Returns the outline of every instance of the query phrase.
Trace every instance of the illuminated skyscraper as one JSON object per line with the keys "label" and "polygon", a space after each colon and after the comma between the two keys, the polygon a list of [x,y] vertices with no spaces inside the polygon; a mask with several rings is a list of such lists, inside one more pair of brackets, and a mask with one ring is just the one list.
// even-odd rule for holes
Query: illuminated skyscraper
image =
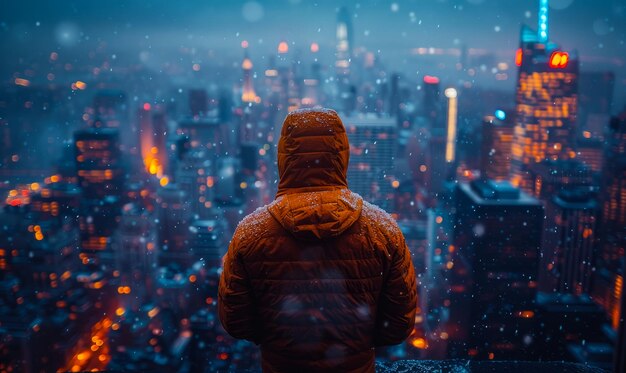
{"label": "illuminated skyscraper", "polygon": [[337,40],[336,53],[336,72],[338,79],[348,78],[350,73],[350,67],[352,56],[352,51],[354,47],[353,42],[353,34],[352,23],[349,11],[343,6],[339,11],[337,19],[336,40]]}
{"label": "illuminated skyscraper", "polygon": [[83,191],[84,198],[99,198],[110,195],[114,195],[118,196],[122,193],[123,173],[118,130],[110,128],[91,128],[78,131],[74,134],[74,139],[76,162],[76,166],[79,184]]}
{"label": "illuminated skyscraper", "polygon": [[144,103],[138,110],[138,117],[140,133],[140,142],[141,156],[143,160],[145,171],[151,174],[156,175],[160,178],[166,173],[167,157],[166,141],[167,133],[167,125],[165,115],[159,107],[154,107],[148,103]]}
{"label": "illuminated skyscraper", "polygon": [[79,221],[81,237],[81,252],[80,256],[83,263],[90,266],[94,270],[100,269],[101,265],[108,266],[113,265],[113,254],[110,247],[110,240],[117,225],[116,218],[119,214],[120,203],[123,190],[124,176],[118,129],[94,127],[78,131],[74,134],[75,156],[78,179],[82,192]]}
{"label": "illuminated skyscraper", "polygon": [[548,39],[547,13],[548,9],[547,0],[540,0],[539,29],[536,34],[526,26],[522,26],[520,47],[517,51],[515,61],[518,68],[518,75],[516,93],[516,119],[513,145],[512,184],[521,186],[526,192],[533,186],[528,173],[528,165],[549,159],[570,158],[574,156],[572,148],[578,101],[577,86],[579,65],[577,55],[563,51]]}
{"label": "illuminated skyscraper", "polygon": [[341,104],[341,110],[346,113],[350,113],[356,109],[356,88],[353,86],[351,78],[351,67],[353,56],[353,51],[354,47],[353,40],[353,32],[351,16],[347,8],[343,7],[339,9],[337,18],[336,41],[337,41],[336,50],[335,73],[338,93]]}
{"label": "illuminated skyscraper", "polygon": [[446,148],[445,155],[446,163],[454,165],[456,150],[457,125],[458,105],[457,91],[453,88],[448,88],[443,92],[448,100],[447,108],[446,137]]}
{"label": "illuminated skyscraper", "polygon": [[243,81],[242,94],[241,99],[243,103],[256,103],[260,102],[260,98],[256,94],[254,90],[252,78],[252,71],[253,65],[248,55],[247,48],[248,44],[244,41],[245,44],[243,44],[245,52],[244,54],[244,58],[241,65],[243,72]]}

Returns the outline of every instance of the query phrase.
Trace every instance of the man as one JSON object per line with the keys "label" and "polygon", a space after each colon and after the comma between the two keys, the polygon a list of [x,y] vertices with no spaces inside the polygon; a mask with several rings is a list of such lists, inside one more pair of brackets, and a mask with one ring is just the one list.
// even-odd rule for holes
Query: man
{"label": "man", "polygon": [[302,109],[290,113],[284,121],[278,146],[279,185],[275,201],[244,218],[235,231],[225,258],[219,289],[219,315],[224,329],[235,338],[246,339],[260,345],[263,372],[374,372],[374,347],[402,343],[413,330],[417,299],[415,274],[410,254],[402,234],[392,217],[348,189],[346,177],[350,149],[345,129],[336,111],[324,109]]}

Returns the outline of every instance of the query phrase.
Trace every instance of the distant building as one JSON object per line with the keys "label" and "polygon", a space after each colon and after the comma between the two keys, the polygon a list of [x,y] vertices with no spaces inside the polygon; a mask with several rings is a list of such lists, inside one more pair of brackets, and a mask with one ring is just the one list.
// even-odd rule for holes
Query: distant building
{"label": "distant building", "polygon": [[353,27],[350,13],[346,7],[339,8],[337,19],[336,36],[336,60],[335,64],[337,77],[340,81],[344,79],[349,79],[350,69],[350,65],[353,54],[354,43],[353,38]]}
{"label": "distant building", "polygon": [[539,290],[548,293],[556,293],[577,295],[589,294],[593,265],[593,249],[597,236],[597,226],[596,222],[597,210],[597,203],[594,196],[587,191],[579,191],[570,189],[561,191],[547,202],[545,228],[543,234],[541,263],[539,271]]}
{"label": "distant building", "polygon": [[122,163],[122,155],[120,147],[118,129],[97,126],[75,132],[74,137],[75,159],[79,185],[82,190],[82,195],[79,218],[79,222],[81,237],[81,252],[80,257],[83,263],[95,272],[102,269],[112,270],[114,258],[110,245],[112,236],[117,225],[117,218],[120,214],[121,200],[124,184],[125,172]]}
{"label": "distant building", "polygon": [[248,55],[246,47],[245,51],[245,55],[241,65],[243,73],[243,82],[241,100],[244,103],[259,103],[261,98],[257,96],[253,86],[252,75],[252,71],[253,65]]}
{"label": "distant building", "polygon": [[534,346],[537,276],[543,220],[543,207],[539,201],[505,182],[484,180],[458,184],[456,192],[456,209],[453,238],[455,254],[447,265],[451,270],[449,275],[450,289],[449,353],[451,357],[474,357],[480,359],[532,359]]}
{"label": "distant building", "polygon": [[595,182],[590,168],[579,160],[575,159],[568,159],[566,160],[547,160],[539,163],[535,163],[529,166],[527,174],[532,183],[528,188],[530,193],[545,202],[563,190],[580,189],[593,190]]}
{"label": "distant building", "polygon": [[130,154],[136,155],[140,155],[139,142],[139,129],[136,121],[131,120],[127,94],[123,90],[109,89],[97,91],[94,97],[93,102],[94,115],[90,124],[95,127],[100,126],[107,128],[113,128],[118,130],[120,134],[120,146],[122,150]]}
{"label": "distant building", "polygon": [[622,263],[625,259],[626,241],[626,112],[617,117],[612,118],[609,127],[603,172],[603,178],[600,193],[602,213],[600,219],[601,237],[598,260],[596,266],[593,297],[606,311],[614,330],[618,329],[622,313],[620,302],[622,296],[624,284],[624,276]]}
{"label": "distant building", "polygon": [[597,174],[601,173],[604,160],[604,140],[600,138],[586,137],[591,135],[585,132],[582,138],[579,137],[576,142],[576,159],[577,159],[589,167],[593,173]]}
{"label": "distant building", "polygon": [[223,241],[225,228],[224,224],[227,223],[223,220],[219,221],[210,219],[212,220],[199,220],[194,222],[190,228],[191,235],[190,240],[190,248],[195,261],[202,261],[207,268],[220,268],[222,257],[226,254],[227,244]]}
{"label": "distant building", "polygon": [[167,173],[168,158],[167,139],[167,125],[165,113],[158,108],[153,107],[149,104],[145,104],[138,109],[138,114],[141,156],[146,172],[156,175],[160,177]]}
{"label": "distant building", "polygon": [[192,118],[196,118],[203,117],[208,114],[208,95],[206,89],[189,89],[189,111]]}
{"label": "distant building", "polygon": [[605,320],[603,310],[586,295],[576,296],[569,294],[552,293],[554,294],[539,293],[537,299],[538,313],[537,317],[539,324],[544,326],[537,331],[535,338],[537,344],[538,358],[545,361],[568,360],[578,361],[597,366],[597,361],[584,357],[582,351],[587,344],[602,345],[608,341],[601,331]]}
{"label": "distant building", "polygon": [[378,204],[384,208],[390,205],[393,195],[394,158],[396,143],[396,123],[394,118],[381,118],[374,115],[368,116],[363,115],[343,118],[350,144],[350,161],[347,178],[350,188],[361,195],[367,200]]}
{"label": "distant building", "polygon": [[514,124],[512,116],[506,114],[503,110],[500,111],[504,117],[499,118],[490,115],[484,117],[482,124],[481,166],[480,171],[482,177],[499,181],[509,180],[511,168],[512,147]]}
{"label": "distant building", "polygon": [[121,196],[124,178],[118,129],[108,128],[89,128],[83,130],[75,131],[74,138],[75,156],[79,185],[82,189],[84,197],[88,199],[97,199],[106,196]]}
{"label": "distant building", "polygon": [[159,256],[158,260],[160,266],[179,266],[183,267],[187,265],[191,262],[190,254],[188,249],[189,229],[192,217],[191,212],[187,204],[188,200],[188,195],[175,184],[170,184],[158,190],[156,201],[156,211],[159,222],[156,226],[159,251]]}
{"label": "distant building", "polygon": [[352,113],[356,107],[356,87],[352,84],[351,75],[354,45],[354,36],[351,15],[346,7],[341,7],[338,11],[336,33],[336,49],[335,72],[340,104],[342,111],[347,114]]}
{"label": "distant building", "polygon": [[207,216],[208,210],[212,205],[214,197],[215,169],[214,163],[207,156],[207,150],[200,148],[194,148],[185,154],[178,164],[175,173],[175,178],[180,189],[185,191],[188,199],[185,203],[191,214],[204,218]]}
{"label": "distant building", "polygon": [[424,116],[428,118],[431,127],[438,127],[443,126],[443,123],[438,123],[442,116],[443,109],[441,92],[440,89],[440,81],[438,77],[426,75],[423,79],[423,95],[422,108]]}
{"label": "distant building", "polygon": [[613,101],[615,81],[615,74],[612,72],[595,72],[581,71],[579,78],[579,104],[577,122],[577,137],[589,138],[603,140],[605,135],[606,125],[610,119],[613,105]]}
{"label": "distant building", "polygon": [[218,116],[207,116],[199,119],[188,119],[179,121],[177,128],[177,134],[186,136],[189,140],[189,144],[191,148],[204,148],[207,152],[207,156],[211,159],[216,158],[218,154],[223,154],[228,136],[226,132],[225,124],[221,123]]}
{"label": "distant building", "polygon": [[578,106],[578,84],[579,62],[576,54],[563,51],[555,44],[548,41],[547,26],[547,4],[544,21],[540,20],[539,29],[537,33],[523,25],[521,32],[520,48],[516,52],[516,63],[518,67],[518,76],[516,88],[516,113],[514,139],[513,143],[512,182],[528,192],[532,191],[532,182],[528,173],[528,167],[533,164],[549,160],[572,158],[572,150]]}
{"label": "distant building", "polygon": [[119,227],[114,237],[112,245],[115,251],[116,269],[119,273],[119,279],[117,291],[120,302],[120,306],[129,309],[137,310],[150,299],[152,294],[155,289],[154,285],[156,274],[158,252],[156,232],[153,218],[147,211],[143,211],[133,204],[128,204],[124,206]]}
{"label": "distant building", "polygon": [[[619,328],[617,342],[615,347],[614,366],[614,372],[626,371],[626,321],[623,315],[626,310],[626,292],[622,292],[621,297],[621,304],[622,316],[619,321]],[[621,273],[626,273],[626,261],[623,264],[623,272]]]}

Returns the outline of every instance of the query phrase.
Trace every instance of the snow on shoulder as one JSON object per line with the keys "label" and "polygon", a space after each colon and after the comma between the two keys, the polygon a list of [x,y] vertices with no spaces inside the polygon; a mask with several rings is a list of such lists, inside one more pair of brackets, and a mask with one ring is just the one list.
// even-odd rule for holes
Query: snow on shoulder
{"label": "snow on shoulder", "polygon": [[366,219],[367,223],[376,228],[377,228],[378,233],[389,239],[402,234],[394,218],[388,213],[379,207],[364,200],[361,214]]}
{"label": "snow on shoulder", "polygon": [[235,231],[235,235],[239,238],[241,242],[244,242],[251,238],[257,238],[267,231],[265,228],[267,224],[266,220],[271,218],[266,205],[258,208],[240,221]]}

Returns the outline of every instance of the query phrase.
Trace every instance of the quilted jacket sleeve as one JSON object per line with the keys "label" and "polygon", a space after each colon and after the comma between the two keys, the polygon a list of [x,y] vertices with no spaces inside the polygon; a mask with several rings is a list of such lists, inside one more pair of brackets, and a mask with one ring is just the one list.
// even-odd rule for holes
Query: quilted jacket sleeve
{"label": "quilted jacket sleeve", "polygon": [[415,272],[410,252],[402,235],[398,230],[395,241],[397,246],[389,251],[392,253],[392,260],[386,282],[383,287],[379,302],[375,342],[376,346],[392,345],[401,343],[413,332],[416,311],[417,295]]}
{"label": "quilted jacket sleeve", "polygon": [[258,344],[259,340],[258,325],[257,312],[252,294],[249,280],[247,276],[239,253],[240,247],[235,233],[224,259],[223,270],[220,278],[218,294],[218,311],[220,320],[223,327],[231,336],[235,338],[248,340]]}

